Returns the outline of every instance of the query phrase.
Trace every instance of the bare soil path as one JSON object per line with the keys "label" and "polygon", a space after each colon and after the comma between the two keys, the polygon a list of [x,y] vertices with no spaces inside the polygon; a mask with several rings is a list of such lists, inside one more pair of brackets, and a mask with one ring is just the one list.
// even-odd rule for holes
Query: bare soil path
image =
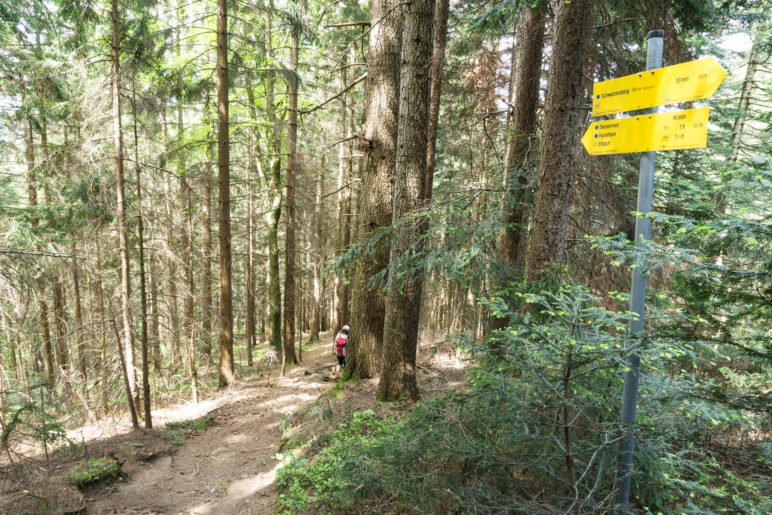
{"label": "bare soil path", "polygon": [[[311,404],[325,391],[335,385],[328,380],[334,361],[332,346],[321,342],[303,353],[303,364],[288,367],[286,377],[276,377],[278,369],[270,370],[272,377],[243,381],[224,394],[233,397],[211,412],[214,417],[214,425],[196,435],[188,436],[177,452],[159,457],[152,461],[133,465],[127,472],[127,479],[85,496],[88,504],[87,513],[97,514],[116,513],[152,513],[241,514],[274,513],[277,497],[275,483],[277,461],[274,457],[279,450],[282,430],[281,420]],[[330,340],[323,335],[322,342]]]}

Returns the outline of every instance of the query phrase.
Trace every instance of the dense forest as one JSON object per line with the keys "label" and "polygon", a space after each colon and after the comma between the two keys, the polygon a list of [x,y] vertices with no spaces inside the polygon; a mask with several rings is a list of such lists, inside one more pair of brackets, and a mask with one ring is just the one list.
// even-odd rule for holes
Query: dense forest
{"label": "dense forest", "polygon": [[[369,405],[281,457],[277,512],[496,513],[567,512],[768,513],[772,510],[772,37],[768,0],[485,0],[338,1],[262,0],[4,0],[0,5],[0,438],[3,468],[39,458],[73,443],[70,430],[88,422],[124,419],[137,431],[153,428],[158,409],[180,402],[199,403],[265,370],[284,377],[316,344],[328,349],[344,324],[351,327],[339,390],[372,381]],[[708,147],[656,153],[652,210],[636,208],[641,153],[589,156],[580,140],[593,119],[593,83],[647,70],[647,33],[663,31],[663,67],[713,56],[728,74],[714,97],[660,108],[661,112],[709,106]],[[419,378],[420,354],[453,356],[467,371],[462,385],[431,395]],[[635,280],[647,288],[645,318],[628,292]],[[637,389],[631,417],[623,420],[622,403],[633,380]],[[632,473],[623,463],[631,447]]]}

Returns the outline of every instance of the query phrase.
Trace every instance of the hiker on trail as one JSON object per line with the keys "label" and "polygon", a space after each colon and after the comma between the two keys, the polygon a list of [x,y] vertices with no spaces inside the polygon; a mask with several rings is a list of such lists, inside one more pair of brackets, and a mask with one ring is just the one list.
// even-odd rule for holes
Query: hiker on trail
{"label": "hiker on trail", "polygon": [[345,357],[346,349],[349,333],[349,325],[344,325],[340,332],[336,336],[334,344],[334,349],[337,357],[338,363],[335,371],[340,372],[345,366]]}

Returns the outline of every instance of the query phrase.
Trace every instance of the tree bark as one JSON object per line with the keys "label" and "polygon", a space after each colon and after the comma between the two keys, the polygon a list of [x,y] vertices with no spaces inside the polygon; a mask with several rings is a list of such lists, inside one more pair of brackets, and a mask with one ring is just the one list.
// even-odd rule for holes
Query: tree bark
{"label": "tree bark", "polygon": [[220,300],[219,304],[220,322],[220,352],[219,387],[225,387],[235,382],[233,356],[233,324],[231,278],[231,238],[230,213],[229,131],[228,74],[227,37],[227,0],[217,0],[217,72],[218,84],[217,88],[218,98],[218,188],[220,271]]}
{"label": "tree bark", "polygon": [[[202,323],[202,342],[201,353],[207,362],[211,361],[212,343],[212,295],[211,291],[212,277],[212,217],[211,213],[212,183],[211,155],[213,148],[213,143],[208,143],[202,177],[203,187],[202,216],[203,220],[202,267],[201,303]],[[213,141],[213,133],[208,133],[207,140]]]}
{"label": "tree bark", "polygon": [[734,122],[733,126],[731,143],[732,151],[730,159],[730,164],[734,165],[738,160],[741,149],[742,138],[751,98],[751,94],[755,85],[755,78],[760,62],[760,54],[762,46],[764,42],[763,38],[764,32],[759,30],[755,35],[748,58],[746,72],[743,83],[738,104],[738,114]]}
{"label": "tree bark", "polygon": [[281,332],[281,289],[279,263],[278,229],[281,216],[282,202],[281,179],[281,159],[278,155],[271,166],[271,189],[273,193],[271,207],[268,215],[269,221],[266,241],[268,257],[268,283],[269,297],[268,310],[269,340],[271,348],[279,355],[282,347]]}
{"label": "tree bark", "polygon": [[545,28],[545,8],[542,2],[533,7],[524,7],[517,31],[518,52],[516,61],[513,61],[513,83],[514,95],[511,99],[509,133],[505,162],[506,171],[504,209],[502,220],[504,226],[499,236],[498,247],[503,259],[513,266],[522,269],[524,258],[522,244],[526,234],[525,224],[527,211],[527,203],[528,183],[531,179],[529,171],[535,155],[536,129]]}
{"label": "tree bark", "polygon": [[[390,258],[392,266],[420,251],[424,246],[419,243],[426,226],[420,219],[410,217],[423,207],[425,196],[427,151],[426,147],[429,125],[429,109],[433,28],[434,0],[414,0],[406,8],[404,24],[402,61],[400,83],[398,135],[393,197],[393,220],[400,225],[392,236]],[[419,397],[415,369],[423,276],[421,271],[390,274],[387,294],[378,398],[387,401],[403,399],[415,400]]]}
{"label": "tree bark", "polygon": [[132,83],[132,97],[134,152],[137,200],[137,214],[138,220],[137,224],[138,258],[140,281],[141,338],[141,345],[143,405],[145,428],[152,428],[151,401],[149,374],[148,341],[148,318],[146,284],[144,249],[144,224],[142,206],[142,186],[138,139],[136,101],[136,82]]}
{"label": "tree bark", "polygon": [[[347,178],[346,173],[347,169],[346,164],[347,159],[346,152],[349,142],[339,143],[338,150],[337,197],[336,252],[339,256],[345,251],[342,243],[344,227],[344,191]],[[342,292],[346,280],[339,273],[335,275],[333,286],[333,317],[332,330],[335,334],[340,331],[343,325],[349,322],[342,314]],[[345,94],[340,97],[340,112],[339,117],[340,139],[351,137],[347,121],[348,115],[348,108]],[[345,54],[341,62],[341,91],[347,87],[347,57]],[[352,159],[349,152],[348,160]]]}
{"label": "tree bark", "polygon": [[[126,201],[124,195],[125,187],[123,161],[123,151],[122,130],[120,116],[120,80],[119,55],[120,33],[118,7],[118,0],[112,0],[111,7],[112,31],[112,97],[113,143],[114,151],[112,159],[116,178],[116,188],[118,215],[118,231],[121,261],[121,310],[123,326],[123,342],[125,357],[124,363],[128,386],[127,394],[135,406],[139,406],[138,389],[136,383],[136,373],[134,367],[134,345],[131,321],[130,284],[130,265],[128,243],[128,232],[126,224]],[[138,428],[136,417],[132,417],[133,427]]]}
{"label": "tree bark", "polygon": [[[508,140],[505,157],[505,191],[502,209],[502,228],[498,236],[498,248],[503,260],[509,264],[517,275],[513,277],[507,274],[500,278],[500,288],[506,288],[508,281],[514,278],[522,278],[525,262],[525,245],[527,234],[528,211],[532,193],[529,183],[533,178],[532,168],[536,155],[536,131],[545,28],[545,7],[542,2],[533,7],[524,6],[517,29],[517,50],[513,47],[512,65],[509,97]],[[495,317],[491,318],[493,329],[503,329],[507,324],[507,317]]]}
{"label": "tree bark", "polygon": [[185,314],[185,334],[188,339],[186,356],[188,373],[191,383],[191,394],[193,403],[197,403],[199,399],[198,384],[196,337],[194,313],[195,284],[193,274],[194,262],[193,239],[193,210],[192,191],[186,177],[182,174],[180,186],[182,201],[186,215],[183,245],[185,249],[185,272],[187,288],[185,294],[184,308]]}
{"label": "tree bark", "polygon": [[[353,141],[349,140],[345,144],[348,157],[346,161],[346,168],[343,176],[344,186],[340,193],[342,197],[342,206],[341,215],[339,219],[341,231],[338,243],[340,254],[347,252],[351,242],[351,228],[354,219],[352,209],[352,188],[350,183],[354,175],[353,165],[354,161],[353,146]],[[348,281],[344,277],[340,284],[338,311],[338,317],[341,321],[342,326],[350,323],[351,317],[350,287]],[[353,115],[356,111],[355,99],[353,95],[348,99],[350,112],[348,137],[354,136],[356,127],[356,121]],[[358,161],[360,171],[362,161]]]}
{"label": "tree bark", "polygon": [[160,371],[162,365],[162,361],[160,347],[160,318],[158,300],[158,295],[156,261],[158,260],[151,254],[149,262],[149,267],[150,287],[149,291],[150,311],[149,338],[152,349],[153,363],[156,373]]}
{"label": "tree bark", "polygon": [[[65,312],[65,295],[61,275],[61,271],[53,258],[47,258],[52,286],[52,292],[54,321],[56,361],[59,369],[63,375],[63,383],[66,390],[70,388],[68,375],[69,367],[69,351],[66,338],[67,334],[67,324]],[[44,196],[45,206],[49,209],[53,207],[53,200],[50,185],[52,164],[49,160],[46,120],[42,119],[40,125],[42,159],[41,168],[45,177],[44,184]]]}
{"label": "tree bark", "polygon": [[595,3],[589,0],[575,0],[569,3],[559,2],[556,12],[552,58],[549,74],[549,83],[545,106],[545,114],[539,170],[539,182],[536,194],[533,234],[527,265],[527,281],[541,280],[548,266],[565,263],[566,243],[575,172],[574,167],[578,136],[577,130],[582,112],[579,103],[584,98],[583,75],[585,53],[592,30]]}
{"label": "tree bark", "polygon": [[429,114],[427,144],[426,173],[424,192],[425,199],[430,200],[432,196],[435,165],[437,133],[442,86],[449,11],[449,0],[436,0],[434,18],[434,28],[431,73],[431,80]]}
{"label": "tree bark", "polygon": [[70,234],[72,259],[70,264],[73,283],[73,289],[75,304],[76,337],[78,361],[78,370],[81,377],[82,385],[83,398],[88,400],[88,364],[86,354],[86,330],[83,317],[82,302],[80,287],[80,274],[77,255],[78,249],[75,240],[75,234]]}
{"label": "tree bark", "polygon": [[181,363],[181,348],[180,327],[178,307],[177,272],[177,258],[175,251],[174,235],[175,231],[172,204],[173,195],[170,178],[172,173],[167,169],[168,141],[168,125],[166,119],[166,108],[165,103],[162,107],[164,152],[161,159],[161,167],[164,173],[164,204],[166,220],[166,246],[167,276],[167,307],[170,325],[171,347],[172,361],[175,367]]}
{"label": "tree bark", "polygon": [[59,276],[60,271],[55,262],[49,258],[49,267],[52,277],[52,291],[56,340],[56,349],[57,363],[59,368],[64,375],[64,381],[66,388],[69,388],[67,373],[69,369],[69,355],[66,336],[67,334],[66,326],[64,290],[62,282]]}
{"label": "tree bark", "polygon": [[[391,182],[396,153],[397,123],[399,107],[400,55],[402,40],[402,13],[396,0],[374,0],[371,5],[372,28],[369,35],[367,101],[365,108],[364,147],[366,161],[361,180],[356,238],[360,242],[374,231],[390,225],[392,220],[392,189]],[[377,373],[383,335],[385,308],[385,295],[377,288],[372,288],[368,283],[370,278],[382,271],[388,265],[389,249],[387,242],[381,242],[372,254],[362,254],[354,266],[352,277],[352,313],[346,375],[356,374],[360,378],[369,378]]]}
{"label": "tree bark", "polygon": [[[251,336],[247,337],[248,367],[253,365],[253,349],[257,342],[257,321],[260,320],[261,325],[260,329],[262,337],[265,341],[265,315],[258,317],[255,310],[256,306],[256,296],[257,284],[255,273],[256,263],[254,257],[256,242],[255,216],[254,212],[255,206],[254,196],[252,188],[253,178],[252,171],[256,172],[256,177],[262,191],[268,191],[271,187],[269,174],[265,171],[267,167],[263,166],[265,158],[260,142],[261,137],[258,127],[260,120],[257,114],[253,84],[255,78],[251,73],[247,76],[249,82],[246,88],[250,116],[252,123],[248,134],[254,139],[248,140],[249,173],[248,178],[248,233],[248,265],[250,269],[247,275],[248,306],[247,327],[247,332]],[[265,305],[270,309],[269,303]],[[270,220],[270,212],[267,216]]]}
{"label": "tree bark", "polygon": [[[188,182],[186,160],[186,153],[183,149],[184,145],[184,132],[183,99],[182,95],[183,85],[182,73],[178,73],[177,78],[177,110],[179,174],[180,182],[180,198],[182,202],[185,215],[185,227],[182,233],[182,248],[184,253],[185,295],[183,304],[184,316],[184,333],[187,339],[186,352],[187,371],[191,382],[191,393],[193,403],[198,402],[198,376],[196,362],[196,353],[195,298],[193,234],[193,210],[192,191]],[[176,54],[179,60],[181,57],[181,45],[180,30],[184,23],[184,13],[180,0],[176,11],[177,21]]]}
{"label": "tree bark", "polygon": [[[248,146],[247,195],[247,236],[247,252],[245,265],[246,269],[246,294],[245,339],[247,354],[247,367],[253,367],[253,349],[255,342],[255,304],[254,245],[254,224],[253,220],[254,212],[253,186],[254,153],[255,142],[248,137]],[[253,105],[254,98],[250,98],[250,111],[252,111],[252,119],[256,124]],[[250,89],[249,98],[253,96]]]}
{"label": "tree bark", "polygon": [[[46,301],[46,295],[45,280],[41,274],[36,279],[40,323],[44,346],[43,357],[46,380],[51,390],[55,382],[55,370],[54,353],[48,317],[48,305]],[[24,127],[25,131],[25,153],[27,168],[28,192],[28,199],[31,212],[30,220],[33,234],[38,238],[37,231],[39,224],[39,220],[37,212],[38,201],[37,188],[35,177],[34,137],[31,120],[27,119]],[[40,251],[40,243],[36,240],[35,247],[36,251]]]}
{"label": "tree bark", "polygon": [[[266,78],[265,89],[266,114],[269,123],[271,134],[270,138],[273,161],[270,167],[270,206],[266,215],[268,228],[266,241],[268,258],[268,288],[269,292],[268,313],[269,339],[271,348],[278,354],[282,352],[281,321],[281,286],[279,274],[279,259],[278,232],[281,215],[283,198],[281,182],[281,135],[282,129],[275,113],[274,93],[275,79],[274,73],[270,73]],[[266,18],[265,31],[265,44],[266,54],[273,60],[273,49],[271,44],[272,32],[272,20],[270,12]]]}
{"label": "tree bark", "polygon": [[[314,218],[313,245],[312,258],[313,288],[312,311],[310,325],[310,341],[319,341],[320,337],[322,292],[321,274],[323,261],[322,208],[324,189],[324,174],[326,170],[326,151],[322,149],[321,164],[318,170],[316,180],[316,194],[314,208]],[[326,146],[326,140],[322,144]]]}
{"label": "tree bark", "polygon": [[298,86],[297,76],[298,70],[299,33],[293,29],[291,34],[290,67],[290,76],[288,80],[289,98],[289,118],[287,138],[288,157],[287,164],[287,184],[286,203],[287,211],[285,240],[284,326],[282,364],[282,375],[284,375],[286,364],[297,364],[297,359],[295,349],[295,327],[296,293],[295,283],[296,267],[296,243],[295,239],[296,217],[295,193],[298,173],[297,142],[298,127],[297,118]]}
{"label": "tree bark", "polygon": [[108,379],[110,375],[107,363],[107,338],[106,315],[101,267],[102,259],[99,238],[95,240],[97,256],[97,263],[95,269],[95,284],[97,296],[100,319],[100,330],[101,334],[100,343],[100,360],[101,390],[103,406],[104,411],[106,414],[109,406],[109,383]]}

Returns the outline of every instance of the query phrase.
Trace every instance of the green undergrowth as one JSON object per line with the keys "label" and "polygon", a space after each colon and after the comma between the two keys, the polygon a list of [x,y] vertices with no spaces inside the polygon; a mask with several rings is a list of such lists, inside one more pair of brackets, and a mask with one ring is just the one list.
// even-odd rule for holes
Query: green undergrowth
{"label": "green undergrowth", "polygon": [[69,481],[80,489],[86,488],[107,480],[117,479],[121,476],[122,472],[120,463],[114,459],[106,458],[90,459],[86,464],[80,464],[70,470],[68,475]]}
{"label": "green undergrowth", "polygon": [[160,436],[166,440],[171,441],[171,445],[181,446],[187,437],[206,430],[215,423],[215,417],[212,413],[200,418],[176,422],[170,422],[165,424],[165,430]]}
{"label": "green undergrowth", "polygon": [[355,451],[369,447],[371,441],[383,435],[394,422],[393,419],[383,420],[377,417],[372,410],[354,413],[352,421],[342,425],[318,444],[319,454],[312,458],[297,458],[289,451],[285,453],[286,463],[277,473],[277,484],[281,491],[279,502],[282,512],[289,513],[305,512],[332,513],[349,507],[362,498],[353,491],[347,480],[357,472],[349,468],[357,464],[349,460]]}
{"label": "green undergrowth", "polygon": [[[457,343],[476,362],[469,375],[469,388],[419,401],[404,417],[378,416],[375,410],[362,411],[324,436],[318,436],[301,457],[288,450],[277,476],[280,513],[485,513],[610,512],[620,507],[613,505],[616,462],[621,429],[618,422],[624,373],[624,329],[630,315],[605,310],[586,289],[571,287],[553,293],[525,294],[522,299],[533,308],[514,312],[498,301],[490,307],[513,321],[507,329],[494,333],[485,345],[476,344],[473,337],[458,336]],[[669,375],[648,374],[641,385],[630,511],[640,513],[769,513],[772,509],[770,447],[761,440],[734,442],[733,435],[752,432],[763,425],[764,407],[718,405],[702,396],[687,374],[679,377],[677,370]],[[683,358],[683,352],[667,342],[643,341],[638,348],[644,362],[665,365]]]}

